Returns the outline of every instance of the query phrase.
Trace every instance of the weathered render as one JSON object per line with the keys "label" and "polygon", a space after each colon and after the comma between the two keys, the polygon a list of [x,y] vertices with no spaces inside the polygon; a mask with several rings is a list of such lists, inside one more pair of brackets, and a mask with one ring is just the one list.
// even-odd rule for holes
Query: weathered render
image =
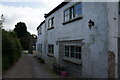
{"label": "weathered render", "polygon": [[[69,74],[75,77],[86,78],[108,78],[118,77],[117,69],[118,61],[118,39],[119,35],[118,18],[118,3],[116,2],[112,3],[100,2],[81,2],[82,6],[81,11],[82,9],[82,14],[78,17],[67,22],[64,22],[64,11],[77,3],[73,2],[67,2],[61,4],[54,9],[49,13],[45,14],[45,18],[44,29],[42,29],[45,34],[41,34],[45,36],[43,37],[39,35],[38,38],[37,44],[39,43],[44,44],[44,50],[43,56],[45,60],[45,61],[51,68],[53,63],[56,63],[60,65],[65,67]],[[71,50],[71,46],[80,46],[81,50],[81,57],[80,59],[70,58],[66,58],[65,55],[65,49],[66,45],[69,45]],[[48,45],[50,44],[54,45],[54,54],[50,55],[48,52]],[[52,18],[54,22],[52,27],[48,29],[49,21]],[[90,29],[89,24],[89,23],[90,19],[94,24]],[[76,48],[74,47],[74,49],[78,49]]]}

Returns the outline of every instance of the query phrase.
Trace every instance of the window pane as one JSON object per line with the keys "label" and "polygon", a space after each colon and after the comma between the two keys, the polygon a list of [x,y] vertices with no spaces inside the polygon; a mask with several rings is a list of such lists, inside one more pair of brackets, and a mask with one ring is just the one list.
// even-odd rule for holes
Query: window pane
{"label": "window pane", "polygon": [[82,14],[81,10],[77,10],[75,16],[76,14],[76,17]]}
{"label": "window pane", "polygon": [[75,5],[75,8],[76,10],[81,9],[81,3],[79,3]]}
{"label": "window pane", "polygon": [[69,52],[65,52],[65,56],[68,57],[69,57]]}
{"label": "window pane", "polygon": [[74,57],[75,48],[74,50],[75,47],[74,46],[70,46],[70,51],[71,49],[70,53],[71,51],[71,57]]}
{"label": "window pane", "polygon": [[48,24],[48,28],[53,27],[54,22],[54,18],[50,18],[52,19],[49,19]]}
{"label": "window pane", "polygon": [[50,53],[50,45],[48,45],[48,53]]}
{"label": "window pane", "polygon": [[81,52],[81,47],[76,47],[76,52]]}
{"label": "window pane", "polygon": [[65,46],[65,51],[69,51],[69,46]]}
{"label": "window pane", "polygon": [[54,45],[48,45],[48,53],[53,54],[54,54]]}
{"label": "window pane", "polygon": [[53,19],[55,18],[52,18],[51,21],[51,26],[52,28],[54,23]]}
{"label": "window pane", "polygon": [[68,9],[66,10],[65,10],[64,14],[65,12],[65,16],[68,15],[69,15],[69,9]]}
{"label": "window pane", "polygon": [[79,59],[81,59],[81,54],[77,54],[79,55],[78,58]]}
{"label": "window pane", "polygon": [[69,9],[68,9],[64,11],[64,21],[68,21],[69,20],[70,14]]}
{"label": "window pane", "polygon": [[70,19],[73,19],[74,17],[74,7],[71,7],[70,10]]}
{"label": "window pane", "polygon": [[77,3],[79,4],[75,5],[75,15],[76,17],[82,14],[82,12],[81,3]]}
{"label": "window pane", "polygon": [[72,52],[71,53],[71,57],[75,58],[73,57],[75,57],[74,54],[76,53]]}
{"label": "window pane", "polygon": [[76,58],[78,58],[79,54],[77,52],[76,54]]}
{"label": "window pane", "polygon": [[48,28],[52,27],[51,26],[51,20],[49,20],[48,24]]}
{"label": "window pane", "polygon": [[74,46],[70,46],[71,52],[74,52],[74,48],[76,48]]}

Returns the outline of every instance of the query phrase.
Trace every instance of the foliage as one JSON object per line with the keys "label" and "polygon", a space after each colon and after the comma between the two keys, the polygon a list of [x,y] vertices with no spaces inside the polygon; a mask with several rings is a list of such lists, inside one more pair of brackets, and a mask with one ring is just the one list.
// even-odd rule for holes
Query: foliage
{"label": "foliage", "polygon": [[16,35],[13,31],[8,31],[2,30],[2,67],[3,65],[2,70],[4,71],[5,70],[10,66],[16,61],[17,61],[20,56],[21,50],[22,50],[21,47],[19,40]]}
{"label": "foliage", "polygon": [[20,22],[18,24],[17,22],[17,26],[16,24],[14,30],[17,34],[18,38],[27,36],[27,28],[25,23],[21,22]]}
{"label": "foliage", "polygon": [[5,20],[5,19],[3,15],[3,13],[0,17],[0,29],[4,28],[3,27],[3,24]]}
{"label": "foliage", "polygon": [[20,40],[21,45],[24,50],[28,50],[30,42],[31,37],[29,32],[27,30],[26,24],[23,22],[18,22],[15,26],[14,31],[16,32],[17,36]]}

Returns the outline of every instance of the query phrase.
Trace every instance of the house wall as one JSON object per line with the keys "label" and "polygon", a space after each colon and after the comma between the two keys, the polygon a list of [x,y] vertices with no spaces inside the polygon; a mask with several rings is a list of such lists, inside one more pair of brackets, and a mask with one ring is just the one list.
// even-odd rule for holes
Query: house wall
{"label": "house wall", "polygon": [[[109,50],[114,52],[115,56],[115,62],[117,65],[117,39],[113,37],[118,36],[118,30],[117,21],[118,19],[116,11],[117,11],[116,3],[95,2],[83,2],[82,5],[82,16],[83,18],[79,20],[63,25],[63,11],[67,8],[73,5],[74,3],[70,2],[72,3],[69,3],[45,19],[45,29],[44,27],[45,36],[43,37],[41,36],[39,41],[40,43],[44,43],[45,47],[44,45],[45,55],[44,54],[45,59],[45,62],[51,67],[52,67],[52,63],[56,62],[61,65],[65,67],[67,67],[69,74],[74,76],[75,77],[94,78],[107,78],[108,76],[108,67],[109,69],[108,62],[108,52]],[[85,45],[82,45],[82,57],[81,61],[82,61],[80,65],[76,65],[76,64],[64,61],[64,45],[67,44],[71,44],[71,42],[69,41],[74,41],[73,44],[77,44],[82,43]],[[47,56],[48,52],[48,44],[54,44],[54,55],[53,57]],[[53,17],[54,17],[54,28],[55,29],[47,30],[48,26],[48,20]],[[90,19],[96,24],[91,29],[88,27],[88,23]],[[115,74],[117,70],[117,69],[116,65],[115,68]],[[81,41],[82,39],[82,42],[78,42]],[[44,38],[44,40],[41,39]],[[117,74],[114,75],[117,76]],[[116,18],[117,20],[114,19]],[[65,43],[63,42],[66,41]]]}
{"label": "house wall", "polygon": [[119,8],[118,21],[118,27],[119,25],[118,30],[119,35],[117,36],[119,36],[118,41],[118,78],[120,78],[120,2],[119,4]]}
{"label": "house wall", "polygon": [[[53,16],[54,16],[55,25],[54,23],[54,29],[50,30],[47,31],[47,43],[50,44],[54,44],[54,48],[55,52],[54,56],[56,57],[58,63],[59,61],[59,57],[63,57],[64,56],[59,56],[59,51],[61,50],[58,50],[59,46],[60,45],[56,45],[56,41],[73,40],[84,39],[84,45],[82,48],[82,67],[80,70],[81,73],[82,71],[82,75],[77,76],[80,77],[80,76],[85,77],[100,77],[104,78],[107,77],[107,65],[108,60],[107,55],[108,43],[107,39],[108,41],[108,19],[106,18],[107,16],[106,3],[82,3],[82,9],[83,19],[76,21],[73,22],[68,24],[63,25],[62,23],[63,21],[63,10],[69,7],[75,3],[69,3],[51,15],[47,18],[46,19],[47,22],[45,23],[48,25],[47,23],[49,18]],[[90,30],[88,26],[88,22],[90,19],[94,21],[95,22],[95,26]],[[79,71],[78,69],[76,72]],[[75,68],[74,66],[73,68]],[[68,64],[69,66],[69,63]]]}
{"label": "house wall", "polygon": [[118,3],[116,2],[108,2],[107,5],[108,15],[109,29],[109,33],[108,31],[109,35],[108,34],[109,38],[109,44],[108,45],[109,49],[107,49],[113,53],[115,57],[115,61],[113,65],[115,65],[115,70],[114,70],[110,72],[115,72],[115,77],[118,77],[118,73],[117,75],[118,69],[117,70],[118,62],[118,40],[119,34],[118,30],[119,32],[118,21]]}
{"label": "house wall", "polygon": [[[45,59],[45,48],[46,50],[45,45],[45,32],[46,34],[45,29],[45,23],[44,23],[40,26],[42,27],[42,31],[41,34],[38,35],[38,38],[36,44],[36,50],[37,52],[36,53],[37,57],[41,57],[41,58]],[[38,44],[43,44],[42,45],[42,54],[39,50],[38,52],[38,48],[40,48],[40,45],[38,47]],[[37,29],[40,30],[40,29],[41,28]]]}

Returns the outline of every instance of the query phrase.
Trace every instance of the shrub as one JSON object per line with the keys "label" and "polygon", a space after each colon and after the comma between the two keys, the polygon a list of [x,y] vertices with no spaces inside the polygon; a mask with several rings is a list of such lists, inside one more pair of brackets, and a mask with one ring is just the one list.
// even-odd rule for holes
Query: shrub
{"label": "shrub", "polygon": [[5,70],[10,66],[16,61],[19,59],[21,51],[22,50],[21,47],[19,40],[17,38],[16,34],[14,32],[10,31],[8,31],[2,30],[2,70],[4,71]]}

